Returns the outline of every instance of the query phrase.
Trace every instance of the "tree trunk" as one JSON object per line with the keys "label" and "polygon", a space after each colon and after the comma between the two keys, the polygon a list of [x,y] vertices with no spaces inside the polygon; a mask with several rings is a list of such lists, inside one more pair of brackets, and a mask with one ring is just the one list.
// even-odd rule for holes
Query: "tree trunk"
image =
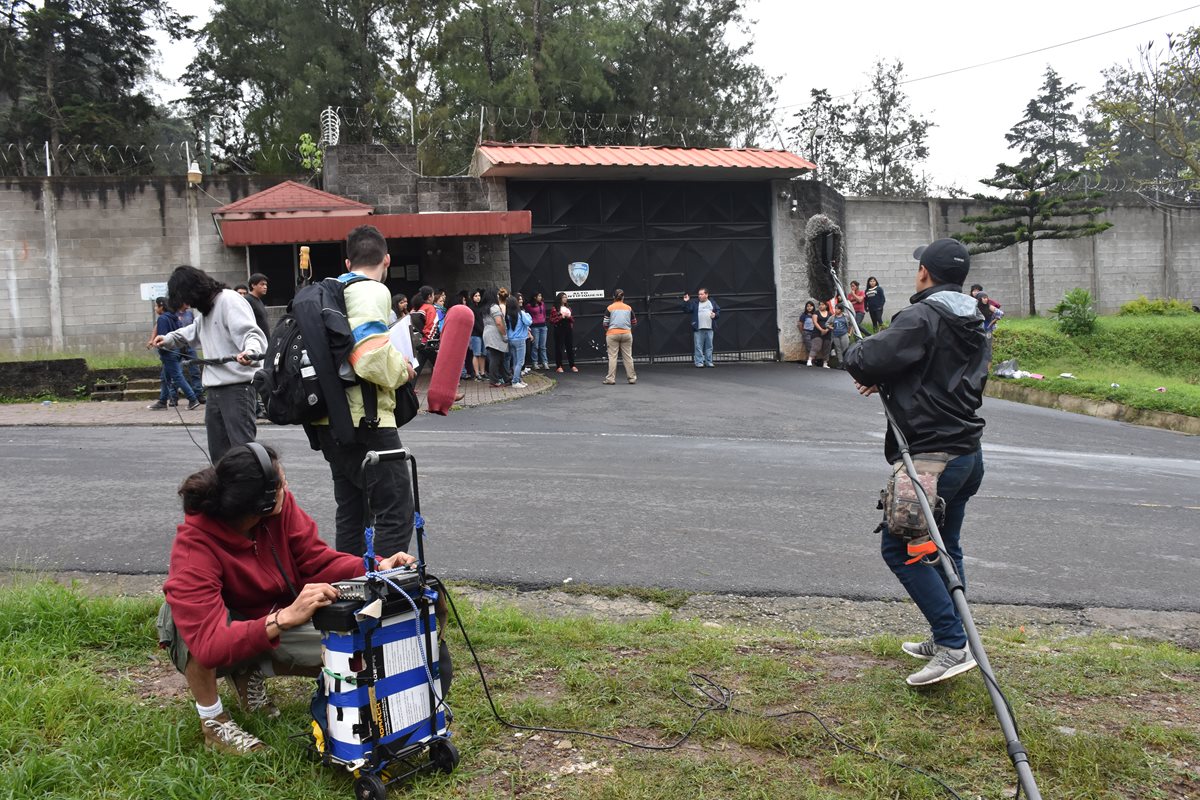
{"label": "tree trunk", "polygon": [[1035,285],[1034,280],[1034,241],[1031,234],[1027,244],[1027,269],[1030,315],[1036,315]]}
{"label": "tree trunk", "polygon": [[543,50],[545,34],[545,24],[542,0],[533,0],[533,43],[530,61],[532,77],[536,96],[531,118],[530,142],[538,143],[540,136],[540,126],[533,122],[533,116],[539,110],[544,110],[545,102],[543,88],[545,66],[543,60]]}

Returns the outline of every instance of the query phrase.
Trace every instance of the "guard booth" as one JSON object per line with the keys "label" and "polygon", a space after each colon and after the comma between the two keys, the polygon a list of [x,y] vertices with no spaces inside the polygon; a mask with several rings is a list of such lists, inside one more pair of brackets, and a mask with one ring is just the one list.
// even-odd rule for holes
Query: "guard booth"
{"label": "guard booth", "polygon": [[[692,360],[691,317],[680,310],[683,295],[705,287],[722,311],[713,336],[715,360],[776,360],[779,346],[773,242],[771,180],[796,176],[813,165],[794,154],[777,151],[633,147],[573,147],[550,145],[509,145],[485,143],[477,149],[477,175],[505,177],[509,210],[530,212],[532,229],[528,234],[511,236],[509,245],[512,288],[529,298],[541,291],[549,305],[560,290],[574,296],[576,354],[580,361],[607,357],[601,320],[618,287],[639,318],[634,340],[634,357],[647,362]],[[587,264],[586,277],[577,283],[572,278],[571,264]],[[576,280],[585,271],[575,267]]]}

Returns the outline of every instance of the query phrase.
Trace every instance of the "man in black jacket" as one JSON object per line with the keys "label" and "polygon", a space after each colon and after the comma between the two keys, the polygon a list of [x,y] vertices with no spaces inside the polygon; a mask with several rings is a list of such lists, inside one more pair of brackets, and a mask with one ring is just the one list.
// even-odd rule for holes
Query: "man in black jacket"
{"label": "man in black jacket", "polygon": [[[911,305],[894,316],[889,327],[852,346],[846,354],[846,366],[864,397],[881,391],[913,454],[947,453],[949,459],[937,482],[937,494],[946,504],[940,533],[965,585],[960,535],[967,502],[979,489],[984,472],[980,442],[984,421],[979,417],[991,348],[975,300],[961,291],[970,266],[967,248],[953,239],[940,239],[913,252],[919,264]],[[940,567],[919,561],[910,564],[905,541],[884,526],[881,547],[882,556],[929,622],[932,634],[925,642],[903,642],[904,652],[930,663],[907,678],[908,685],[923,686],[952,677],[976,666]],[[885,456],[892,465],[902,458],[890,426],[885,441]]]}

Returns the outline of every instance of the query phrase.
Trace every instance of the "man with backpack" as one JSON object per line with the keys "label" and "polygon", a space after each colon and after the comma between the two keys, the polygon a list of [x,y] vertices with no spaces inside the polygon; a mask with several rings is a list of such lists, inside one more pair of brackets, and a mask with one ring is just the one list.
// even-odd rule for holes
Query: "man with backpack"
{"label": "man with backpack", "polygon": [[[388,324],[392,296],[384,282],[390,262],[385,238],[375,226],[362,225],[349,232],[347,239],[347,273],[337,279],[344,287],[346,321],[353,336],[353,345],[346,360],[358,382],[343,388],[354,430],[352,437],[338,434],[328,417],[313,423],[311,428],[332,474],[336,506],[336,550],[362,556],[365,550],[364,530],[368,522],[365,505],[369,495],[370,508],[375,517],[374,552],[386,554],[407,550],[413,531],[414,502],[407,462],[390,460],[368,468],[365,477],[361,466],[367,452],[399,449],[401,445],[396,418],[396,388],[416,379],[410,363],[390,342]],[[374,414],[368,408],[371,395],[375,398]]]}

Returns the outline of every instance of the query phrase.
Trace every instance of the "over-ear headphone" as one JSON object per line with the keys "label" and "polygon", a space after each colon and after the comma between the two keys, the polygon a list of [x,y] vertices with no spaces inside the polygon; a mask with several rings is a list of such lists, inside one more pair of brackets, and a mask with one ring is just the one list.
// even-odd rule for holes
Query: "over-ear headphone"
{"label": "over-ear headphone", "polygon": [[266,450],[262,445],[254,441],[245,443],[245,447],[254,455],[260,466],[264,480],[263,491],[257,507],[254,512],[261,515],[269,514],[274,510],[279,482],[278,475]]}

